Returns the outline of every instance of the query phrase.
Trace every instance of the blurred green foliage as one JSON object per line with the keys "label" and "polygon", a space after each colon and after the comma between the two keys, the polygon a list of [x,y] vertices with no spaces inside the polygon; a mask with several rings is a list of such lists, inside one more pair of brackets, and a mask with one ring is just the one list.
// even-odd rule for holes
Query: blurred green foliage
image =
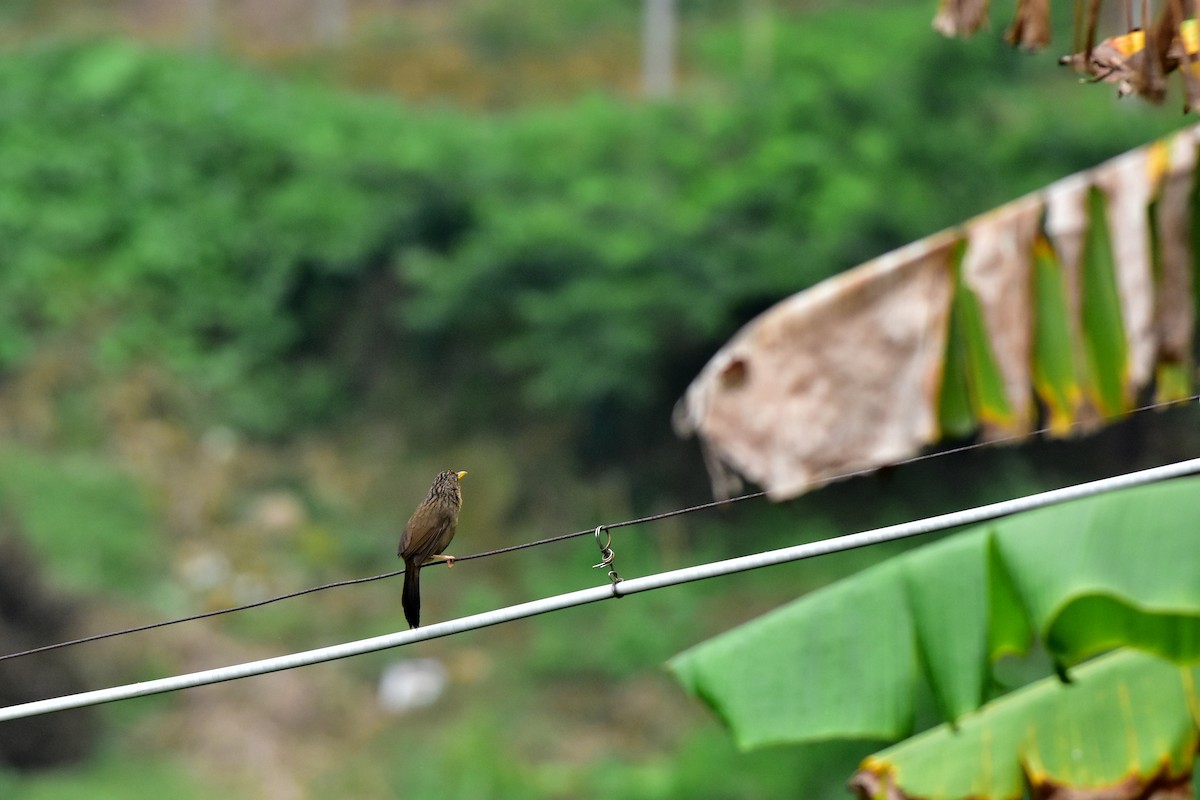
{"label": "blurred green foliage", "polygon": [[0,328],[4,362],[17,363],[39,332],[86,323],[101,333],[98,354],[109,364],[144,358],[164,360],[221,401],[227,411],[251,429],[274,431],[327,399],[337,370],[313,362],[313,349],[330,344],[340,300],[363,284],[394,244],[415,238],[436,241],[438,157],[451,156],[450,146],[432,147],[424,136],[438,141],[435,118],[425,117],[420,137],[402,135],[407,119],[385,105],[287,89],[216,62],[194,62],[110,41],[94,45],[41,48],[0,59],[0,151],[2,252]]}
{"label": "blurred green foliage", "polygon": [[0,512],[11,515],[36,549],[66,587],[76,591],[103,591],[111,588],[146,600],[148,590],[161,595],[167,543],[153,534],[150,510],[140,489],[128,477],[104,462],[87,458],[59,459],[16,448],[0,448]]}
{"label": "blurred green foliage", "polygon": [[[684,479],[701,491],[700,459],[676,446],[668,424],[670,406],[711,352],[760,309],[827,276],[1177,127],[1178,114],[1113,100],[1108,88],[1078,87],[1046,57],[1028,60],[986,34],[971,43],[941,41],[929,29],[930,3],[860,3],[775,16],[769,57],[751,62],[731,3],[685,3],[683,95],[657,106],[597,93],[554,108],[528,102],[504,113],[471,113],[288,83],[215,59],[159,52],[121,41],[43,44],[0,53],[0,381],[33,360],[43,341],[77,341],[98,368],[116,373],[141,362],[171,368],[191,400],[196,432],[215,423],[292,442],[314,428],[372,441],[381,419],[406,429],[348,460],[381,464],[392,493],[325,509],[314,499],[314,523],[295,539],[207,542],[242,564],[255,554],[286,590],[304,569],[321,580],[375,572],[392,563],[399,486],[417,485],[446,459],[479,475],[464,513],[464,549],[498,546],[665,507]],[[647,595],[478,634],[500,667],[474,691],[457,685],[443,706],[392,723],[363,746],[343,743],[345,763],[313,789],[322,796],[540,796],[839,797],[854,754],[784,750],[742,756],[713,724],[649,743],[633,757],[608,749],[612,733],[542,700],[622,686],[682,647],[880,555],[858,551],[796,567]],[[47,559],[77,587],[169,591],[154,528],[169,529],[123,477],[93,461],[10,449],[0,452],[0,499],[16,508]],[[919,465],[858,487],[833,486],[788,507],[759,507],[689,524],[673,540],[620,540],[620,568],[633,574],[813,538],[1014,493],[1040,476],[1006,452],[964,487],[958,466]],[[637,3],[473,5],[459,22],[464,44],[480,58],[515,64],[521,48],[585,39],[588,31],[637,18]],[[430,583],[430,603],[442,618],[574,588],[601,576],[577,550],[490,560]],[[372,634],[395,624],[389,586],[271,611],[223,629],[290,648]],[[100,415],[64,396],[56,412],[78,417],[68,446],[103,447]],[[136,783],[111,758],[79,775],[92,795]],[[600,743],[573,759],[529,745],[561,746],[567,726]],[[156,795],[182,792],[183,778],[158,767],[147,778]],[[1041,461],[1064,473],[1101,467],[1072,453]],[[234,492],[233,505],[289,472],[283,467]],[[78,795],[68,776],[45,783],[45,797]],[[73,531],[96,532],[95,552],[73,548]],[[0,777],[0,795],[21,793],[34,784]],[[687,724],[679,707],[662,712],[672,732]],[[572,467],[594,467],[584,486]]]}
{"label": "blurred green foliage", "polygon": [[[763,800],[767,798],[800,796],[820,800],[848,797],[840,782],[828,779],[831,774],[849,775],[857,764],[859,747],[843,745],[737,752],[725,733],[712,723],[699,723],[668,757],[657,754],[613,754],[598,746],[589,752],[589,741],[558,742],[556,747],[573,751],[570,758],[555,757],[551,752],[522,752],[521,735],[541,717],[513,722],[517,717],[500,718],[479,713],[470,719],[453,725],[441,735],[418,741],[406,736],[383,736],[368,752],[356,753],[346,768],[326,777],[315,787],[321,796],[407,797],[506,798],[531,797],[562,798],[598,798],[618,795],[636,800],[670,800],[674,798],[704,798],[708,800]],[[425,767],[419,771],[405,768],[394,755],[399,751]]]}
{"label": "blurred green foliage", "polygon": [[204,797],[203,791],[196,787],[194,778],[183,764],[169,759],[149,761],[141,757],[128,756],[105,759],[85,770],[65,771],[33,777],[0,770],[0,795],[28,800],[60,800],[64,798],[85,797],[101,800],[136,800],[169,797],[185,800]]}
{"label": "blurred green foliage", "polygon": [[[1108,124],[1114,109],[1062,77],[1031,83],[1029,64],[986,38],[966,45],[932,37],[924,6],[873,7],[870,39],[857,15],[828,12],[780,19],[774,30],[773,75],[704,84],[685,102],[653,107],[595,95],[565,106],[489,116],[411,108],[390,101],[285,85],[219,62],[160,53],[119,42],[34,47],[0,57],[0,364],[14,367],[47,332],[79,327],[95,334],[96,356],[109,366],[145,359],[164,361],[213,401],[211,411],[257,433],[277,433],[345,411],[348,398],[386,386],[384,399],[445,428],[451,418],[514,431],[548,413],[565,423],[585,461],[621,456],[620,433],[665,432],[667,408],[706,356],[755,311],[820,279],[1163,131],[1165,118],[1145,114]],[[737,74],[743,43],[734,27],[716,26],[699,34],[692,60],[717,74]],[[404,406],[403,398],[432,381],[439,403]]]}

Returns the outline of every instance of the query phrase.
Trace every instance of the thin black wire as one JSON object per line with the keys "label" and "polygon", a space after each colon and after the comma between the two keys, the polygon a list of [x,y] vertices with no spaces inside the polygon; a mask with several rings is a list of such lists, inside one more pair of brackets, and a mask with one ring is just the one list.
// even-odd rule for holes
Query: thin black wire
{"label": "thin black wire", "polygon": [[374,576],[345,580],[312,587],[238,606],[212,610],[181,618],[172,619],[94,635],[59,643],[47,645],[15,653],[0,655],[0,661],[118,636],[221,615],[254,608],[303,595],[341,586],[365,583],[396,576],[402,574],[404,569]]}
{"label": "thin black wire", "polygon": [[[103,633],[39,647],[0,656],[2,661],[110,638],[251,609],[300,596],[343,586],[362,584],[395,577],[403,573],[403,569],[371,576],[332,582],[245,604]],[[708,510],[766,496],[767,492],[760,491],[599,526],[608,530],[639,525],[700,511]],[[887,465],[895,467],[1028,438],[1051,432],[1054,428],[1047,426],[1032,431],[918,455]],[[598,529],[590,528],[454,558],[455,563],[494,556],[568,540],[592,534]],[[1147,404],[1107,418],[1104,422],[1112,422],[1141,413],[1200,400],[1198,394],[1186,398]],[[806,488],[875,472],[879,467],[867,467],[812,482]],[[1076,421],[1067,426],[1068,430],[1088,423]],[[425,567],[448,562],[429,562]]]}

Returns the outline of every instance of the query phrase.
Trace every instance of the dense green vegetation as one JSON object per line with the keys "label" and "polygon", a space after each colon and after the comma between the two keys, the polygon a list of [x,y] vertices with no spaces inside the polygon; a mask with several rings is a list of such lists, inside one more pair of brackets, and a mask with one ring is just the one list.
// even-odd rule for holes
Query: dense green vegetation
{"label": "dense green vegetation", "polygon": [[[1107,89],[1077,87],[1045,58],[1027,60],[990,39],[946,43],[930,33],[928,2],[779,15],[770,67],[747,71],[740,25],[710,10],[686,31],[687,82],[679,100],[657,106],[606,94],[482,113],[284,82],[217,59],[164,53],[122,41],[34,44],[0,54],[0,404],[13,415],[0,429],[0,496],[61,584],[146,619],[391,568],[398,523],[446,461],[468,470],[461,553],[705,498],[701,460],[669,433],[670,406],[711,351],[761,308],[822,278],[1176,127],[1178,115],[1113,101]],[[527,796],[740,797],[838,797],[857,753],[777,751],[742,757],[658,669],[668,655],[878,555],[858,552],[836,559],[583,609],[422,649],[465,667],[446,703],[390,723],[377,718],[332,740],[355,753],[321,766],[316,795],[444,797],[452,775],[457,797]],[[1012,453],[978,458],[979,480],[966,488],[946,480],[953,468],[928,465],[861,486],[836,486],[791,506],[679,521],[617,545],[622,568],[637,574],[1009,494],[1042,477]],[[241,645],[303,648],[396,628],[398,587],[382,584],[223,623],[226,645],[206,665],[242,657]],[[428,582],[428,613],[439,619],[594,583],[591,543],[478,562]],[[151,719],[194,712],[185,699],[113,707],[115,738],[86,773],[93,789],[133,782],[114,762],[163,760]],[[90,660],[94,683],[124,681],[195,666],[167,643]],[[355,689],[308,690],[331,704],[315,731],[371,703],[371,685],[391,654],[348,661],[339,672]],[[284,533],[263,534],[256,508],[281,488],[302,503],[306,514]],[[187,576],[215,552],[227,562],[229,581],[197,585]],[[510,19],[472,27],[479,52],[520,30]],[[168,759],[148,776],[148,797],[187,783]],[[1,776],[0,783],[70,797],[75,783]],[[1077,474],[1077,458],[1047,447],[1039,469]],[[83,529],[96,546],[75,549]]]}
{"label": "dense green vegetation", "polygon": [[[1005,87],[1032,68],[986,40],[968,46],[930,38],[914,9],[872,9],[873,23],[891,34],[866,46],[860,17],[831,13],[779,26],[776,77],[750,85],[729,82],[714,96],[656,108],[596,96],[563,107],[478,117],[283,85],[220,63],[146,51],[126,43],[41,47],[10,54],[0,64],[1,239],[4,243],[0,360],[14,367],[48,330],[87,326],[106,365],[147,358],[164,361],[212,396],[221,414],[254,432],[278,433],[346,411],[346,391],[379,386],[405,360],[421,381],[434,364],[447,409],[474,427],[548,411],[579,426],[659,422],[693,368],[749,314],[801,287],[1145,139],[1164,125],[1146,114],[1117,127],[1085,114],[1098,98],[1057,81],[1053,108],[1028,86]],[[700,42],[712,69],[734,70],[735,32],[716,30]],[[500,380],[512,391],[480,392]]]}

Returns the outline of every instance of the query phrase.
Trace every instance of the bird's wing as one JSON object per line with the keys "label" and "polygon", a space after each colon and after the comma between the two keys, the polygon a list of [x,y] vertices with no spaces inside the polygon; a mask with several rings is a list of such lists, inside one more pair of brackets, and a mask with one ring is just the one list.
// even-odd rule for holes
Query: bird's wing
{"label": "bird's wing", "polygon": [[400,556],[422,563],[432,556],[441,552],[449,543],[449,539],[453,537],[454,515],[429,507],[417,510],[409,521],[401,541],[399,551]]}

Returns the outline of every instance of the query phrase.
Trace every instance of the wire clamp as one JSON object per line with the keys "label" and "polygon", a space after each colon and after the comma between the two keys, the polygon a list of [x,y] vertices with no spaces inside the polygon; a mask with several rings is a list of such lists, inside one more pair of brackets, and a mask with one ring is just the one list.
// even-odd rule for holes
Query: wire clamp
{"label": "wire clamp", "polygon": [[[608,577],[611,581],[614,597],[623,597],[616,590],[617,584],[623,580],[618,574],[613,566],[614,557],[615,555],[611,547],[611,532],[605,525],[601,525],[596,528],[594,535],[602,558],[601,562],[593,566],[593,568],[608,568]],[[604,537],[603,542],[601,538],[603,532]]]}

